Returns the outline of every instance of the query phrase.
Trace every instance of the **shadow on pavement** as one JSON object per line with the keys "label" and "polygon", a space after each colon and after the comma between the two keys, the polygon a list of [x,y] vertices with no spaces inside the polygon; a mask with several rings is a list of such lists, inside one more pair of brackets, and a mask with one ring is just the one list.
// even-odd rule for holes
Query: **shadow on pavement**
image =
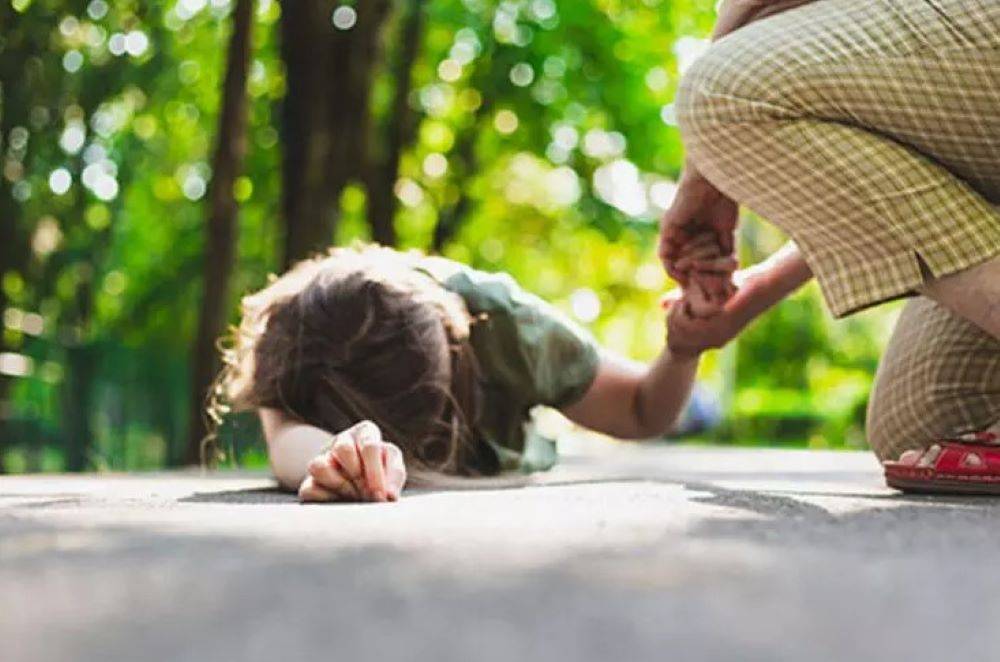
{"label": "shadow on pavement", "polygon": [[[909,555],[918,550],[923,553],[938,549],[952,553],[958,548],[982,550],[1000,547],[1000,499],[977,497],[935,497],[879,494],[849,495],[841,493],[801,492],[783,494],[721,488],[710,484],[688,483],[685,488],[710,496],[696,496],[691,501],[751,512],[753,517],[722,517],[701,522],[691,532],[693,536],[720,539],[733,539],[767,545],[796,546],[815,546],[830,549]],[[832,513],[817,505],[801,501],[801,496],[822,496],[866,499],[880,506],[844,513]]]}
{"label": "shadow on pavement", "polygon": [[214,503],[234,505],[291,504],[297,504],[298,502],[295,494],[282,491],[276,487],[268,488],[249,488],[233,490],[205,492],[200,492],[177,500],[182,503]]}

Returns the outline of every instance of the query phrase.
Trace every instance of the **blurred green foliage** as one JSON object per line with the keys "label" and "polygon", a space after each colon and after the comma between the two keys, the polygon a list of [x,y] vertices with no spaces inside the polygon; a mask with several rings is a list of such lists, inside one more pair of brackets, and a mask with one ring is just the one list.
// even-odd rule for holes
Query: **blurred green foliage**
{"label": "blurred green foliage", "polygon": [[[185,434],[189,351],[195,333],[206,196],[231,7],[229,0],[178,0],[161,4],[122,0],[1,0],[0,69],[3,209],[30,250],[2,273],[5,390],[0,452],[9,471],[54,470],[63,467],[65,438],[81,406],[92,412],[92,443],[86,450],[89,467],[116,469],[151,468],[177,461]],[[505,270],[588,325],[609,348],[647,359],[662,348],[664,324],[657,300],[668,285],[653,254],[657,217],[669,200],[683,157],[670,106],[681,68],[702,48],[714,16],[710,0],[427,0],[421,47],[411,66],[412,88],[407,102],[416,119],[414,138],[403,150],[395,191],[399,206],[394,220],[401,247],[429,248],[441,219],[458,208],[443,254],[487,270]],[[836,447],[862,444],[863,402],[894,312],[882,310],[834,323],[812,285],[757,323],[734,346],[706,357],[702,377],[723,395],[728,419],[711,440],[738,443],[776,442]],[[285,88],[278,33],[281,6],[273,0],[257,1],[249,93],[248,157],[233,193],[242,206],[233,310],[238,295],[261,285],[280,262],[281,102]],[[360,180],[344,189],[335,242],[369,238],[365,189]],[[743,223],[742,259],[752,263],[778,247],[784,240],[773,228],[750,217]],[[370,87],[375,124],[392,122],[392,72],[383,66]],[[260,446],[241,437],[238,430],[243,458],[261,458]],[[382,45],[391,50],[395,19],[389,19]]]}

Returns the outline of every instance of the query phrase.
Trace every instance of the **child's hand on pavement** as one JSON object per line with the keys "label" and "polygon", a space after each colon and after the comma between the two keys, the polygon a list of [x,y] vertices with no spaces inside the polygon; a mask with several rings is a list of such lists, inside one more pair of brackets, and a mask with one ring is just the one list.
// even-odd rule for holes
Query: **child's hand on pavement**
{"label": "child's hand on pavement", "polygon": [[398,500],[407,476],[402,451],[394,444],[384,440],[377,425],[369,421],[363,421],[337,435],[331,447],[317,455],[308,465],[308,474],[301,484],[298,493],[301,502],[370,501],[381,502]]}

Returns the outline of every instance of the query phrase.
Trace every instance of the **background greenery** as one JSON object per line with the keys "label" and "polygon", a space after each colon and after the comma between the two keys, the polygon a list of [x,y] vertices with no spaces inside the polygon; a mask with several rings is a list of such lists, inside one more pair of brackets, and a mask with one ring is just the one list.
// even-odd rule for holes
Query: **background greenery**
{"label": "background greenery", "polygon": [[[228,290],[219,304],[229,322],[235,321],[236,301],[291,258],[289,209],[281,194],[306,175],[282,157],[292,129],[284,112],[292,66],[282,48],[283,11],[292,3],[312,3],[324,19],[310,28],[369,65],[349,87],[339,81],[336,60],[317,63],[330,85],[294,92],[300,105],[325,97],[324,114],[361,109],[361,124],[320,118],[336,140],[362,139],[361,152],[327,188],[332,197],[319,236],[338,243],[371,238],[377,214],[387,215],[398,246],[436,251],[486,270],[505,270],[588,325],[606,345],[637,358],[650,358],[662,347],[663,323],[657,299],[669,287],[653,254],[657,217],[670,199],[683,154],[670,106],[680,72],[701,49],[714,17],[711,0],[286,0],[257,0],[252,6],[252,49],[248,60],[246,157],[230,191],[239,206],[237,245]],[[190,437],[191,373],[206,259],[212,168],[235,0],[182,0],[162,4],[124,0],[0,0],[0,267],[3,319],[0,377],[0,457],[4,471],[150,468],[183,462]],[[738,342],[704,361],[703,379],[724,398],[727,422],[709,436],[717,442],[861,446],[864,402],[894,311],[884,309],[834,323],[811,286],[752,327]],[[742,223],[741,257],[750,264],[784,242],[771,226],[749,217]],[[232,461],[259,462],[260,450],[252,425],[227,428]],[[363,23],[379,2],[377,25]]]}

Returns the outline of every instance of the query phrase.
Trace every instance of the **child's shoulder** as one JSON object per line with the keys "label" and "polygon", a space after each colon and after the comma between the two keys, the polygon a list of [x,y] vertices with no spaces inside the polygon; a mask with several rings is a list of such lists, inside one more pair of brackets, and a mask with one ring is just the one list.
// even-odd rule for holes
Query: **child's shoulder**
{"label": "child's shoulder", "polygon": [[490,272],[478,270],[461,263],[441,257],[427,257],[421,263],[420,268],[442,285],[446,289],[460,296],[467,303],[472,313],[510,310],[515,304],[537,298],[522,289],[512,277],[505,272]]}

